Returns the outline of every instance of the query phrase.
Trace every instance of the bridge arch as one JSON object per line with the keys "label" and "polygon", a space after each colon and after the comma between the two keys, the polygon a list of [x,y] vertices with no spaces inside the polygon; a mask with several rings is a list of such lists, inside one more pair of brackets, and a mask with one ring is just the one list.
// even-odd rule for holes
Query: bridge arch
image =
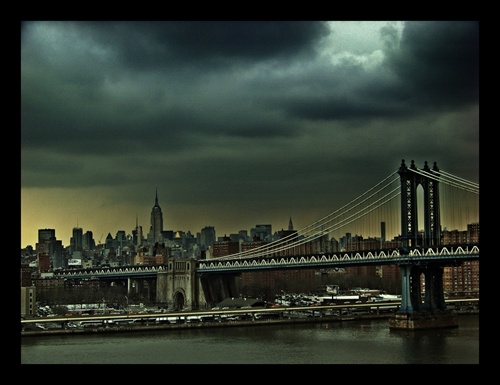
{"label": "bridge arch", "polygon": [[172,304],[173,310],[182,310],[187,305],[186,302],[186,295],[185,290],[179,287],[174,290],[174,292],[172,298]]}

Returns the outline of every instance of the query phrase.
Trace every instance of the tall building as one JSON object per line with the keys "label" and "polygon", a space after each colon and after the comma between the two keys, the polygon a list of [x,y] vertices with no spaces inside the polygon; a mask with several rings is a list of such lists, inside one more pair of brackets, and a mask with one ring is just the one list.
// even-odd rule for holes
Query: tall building
{"label": "tall building", "polygon": [[[470,296],[474,297],[479,295],[479,260],[474,261],[465,261],[461,264],[454,266],[448,266],[444,267],[443,278],[443,289],[451,296]],[[470,242],[479,242],[479,223],[467,224],[467,231],[451,230],[443,230],[441,234],[442,240],[442,245],[451,245],[456,244],[458,245]]]}
{"label": "tall building", "polygon": [[261,240],[270,242],[271,240],[272,242],[272,225],[270,224],[257,224],[255,228],[251,228],[250,232],[250,236],[253,240],[255,236],[259,237]]}
{"label": "tall building", "polygon": [[55,229],[38,229],[38,242],[36,245],[36,251],[37,257],[41,254],[49,256],[49,268],[57,269],[66,267],[65,264],[65,260],[63,256],[63,250],[62,241],[56,239],[55,233]]}
{"label": "tall building", "polygon": [[25,287],[32,286],[31,268],[30,267],[28,263],[21,263],[21,287]]}
{"label": "tall building", "polygon": [[214,258],[221,257],[237,253],[239,252],[239,241],[231,241],[229,237],[224,236],[222,240],[214,242],[212,255]]}
{"label": "tall building", "polygon": [[71,245],[71,249],[73,254],[76,252],[82,252],[83,250],[83,229],[79,227],[74,227],[72,232]]}
{"label": "tall building", "polygon": [[[283,229],[277,233],[277,238],[282,241],[279,242],[284,246],[295,242],[298,240],[297,230],[294,230],[293,225],[292,219],[291,216],[289,220],[288,229],[286,230]],[[292,255],[296,253],[299,249],[294,248],[292,249],[286,249],[279,252],[280,255]]]}
{"label": "tall building", "polygon": [[216,240],[216,236],[215,227],[213,226],[206,226],[201,230],[200,237],[200,243],[199,241],[202,250],[206,250],[211,247],[212,247],[214,243]]}
{"label": "tall building", "polygon": [[157,190],[156,191],[155,204],[152,209],[151,216],[151,222],[150,231],[148,235],[148,241],[150,245],[154,245],[156,243],[163,243],[162,231],[163,233],[163,217],[161,208],[158,203],[158,199]]}
{"label": "tall building", "polygon": [[129,242],[127,238],[126,233],[124,230],[120,230],[116,233],[114,245],[115,249],[119,250],[120,251],[124,249],[128,244]]}
{"label": "tall building", "polygon": [[86,231],[84,235],[83,236],[83,240],[82,244],[83,246],[83,250],[90,251],[90,250],[94,250],[96,245],[95,244],[95,240],[94,240],[92,231]]}
{"label": "tall building", "polygon": [[143,241],[143,239],[142,226],[139,226],[137,216],[136,217],[136,225],[135,230],[132,231],[133,237],[133,243],[137,246],[141,246]]}
{"label": "tall building", "polygon": [[50,255],[47,253],[41,253],[39,254],[38,255],[38,273],[45,273],[50,271],[51,270],[51,266]]}
{"label": "tall building", "polygon": [[41,243],[45,241],[49,241],[57,239],[56,238],[55,233],[55,229],[39,229],[38,232],[38,242]]}

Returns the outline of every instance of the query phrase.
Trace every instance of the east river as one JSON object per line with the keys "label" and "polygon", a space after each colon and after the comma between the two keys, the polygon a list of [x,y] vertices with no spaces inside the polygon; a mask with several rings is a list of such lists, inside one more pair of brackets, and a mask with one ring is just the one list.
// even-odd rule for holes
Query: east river
{"label": "east river", "polygon": [[209,328],[197,328],[100,334],[84,334],[22,337],[21,342],[20,359],[22,364],[479,364],[479,315],[463,315],[458,317],[459,325],[455,328],[410,331],[390,330],[387,319],[361,320],[338,322]]}

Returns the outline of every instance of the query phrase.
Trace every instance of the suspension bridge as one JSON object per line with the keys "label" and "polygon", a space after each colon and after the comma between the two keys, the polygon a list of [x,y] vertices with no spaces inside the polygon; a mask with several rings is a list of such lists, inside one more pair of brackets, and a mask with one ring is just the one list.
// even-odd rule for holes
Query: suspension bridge
{"label": "suspension bridge", "polygon": [[[479,184],[461,178],[438,168],[436,162],[431,169],[426,161],[423,168],[418,169],[412,160],[409,168],[403,159],[400,168],[376,185],[352,201],[310,225],[296,232],[291,232],[278,240],[238,253],[199,262],[198,269],[205,293],[227,295],[232,291],[231,273],[248,270],[296,268],[318,268],[363,265],[385,265],[390,264],[399,266],[402,278],[402,301],[399,313],[392,321],[391,328],[420,328],[440,326],[453,326],[457,321],[445,311],[443,284],[443,267],[459,265],[466,261],[479,260],[479,233],[469,232],[466,238],[453,239],[449,237],[443,242],[444,229],[457,229],[475,223],[479,230]],[[332,239],[340,241],[337,249],[333,250],[336,244],[328,241]],[[356,234],[369,234],[368,239]],[[422,301],[422,288],[426,288]]]}
{"label": "suspension bridge", "polygon": [[[235,283],[235,277],[245,271],[340,267],[370,265],[396,265],[400,268],[402,280],[402,299],[399,314],[392,321],[392,328],[418,328],[434,326],[453,326],[455,321],[445,311],[443,284],[443,267],[460,265],[467,261],[479,261],[479,184],[462,178],[442,170],[434,163],[432,168],[425,162],[423,168],[418,168],[412,160],[409,166],[402,160],[400,167],[374,186],[353,200],[313,223],[299,230],[282,231],[279,239],[236,253],[215,258],[201,259],[169,258],[166,266],[159,266],[145,273],[157,277],[156,292],[159,299],[175,306],[196,308],[201,301],[216,303],[225,298],[238,296]],[[65,276],[90,274],[94,277],[115,275],[128,276],[139,275],[144,266],[130,266],[113,269],[92,269],[86,272],[63,272]],[[470,227],[471,231],[458,231]]]}
{"label": "suspension bridge", "polygon": [[[248,260],[284,256],[299,256],[330,251],[325,243],[327,238],[341,240],[340,247],[350,255],[366,249],[398,249],[397,251],[388,251],[391,255],[398,256],[402,253],[406,255],[423,254],[416,249],[441,245],[442,222],[445,228],[455,229],[479,222],[479,184],[461,178],[438,169],[436,163],[431,170],[426,162],[423,169],[417,169],[413,161],[408,169],[403,161],[401,167],[355,199],[340,208],[300,230],[288,234],[277,240],[252,249],[202,262],[201,269]],[[440,195],[445,205],[446,211],[440,209]],[[367,240],[352,233],[369,235]],[[423,229],[418,230],[421,218],[424,223]],[[420,184],[422,189],[418,190]]]}

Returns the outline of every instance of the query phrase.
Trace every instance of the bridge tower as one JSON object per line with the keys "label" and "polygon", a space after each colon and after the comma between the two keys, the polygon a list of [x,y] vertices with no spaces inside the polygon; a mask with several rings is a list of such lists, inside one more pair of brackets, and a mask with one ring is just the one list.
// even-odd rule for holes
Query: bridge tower
{"label": "bridge tower", "polygon": [[[433,179],[412,171],[417,169],[412,159],[410,168],[406,167],[404,158],[398,172],[400,176],[401,186],[401,226],[403,247],[407,248],[412,247],[428,247],[440,245],[441,241],[440,209],[439,200],[439,182]],[[418,231],[417,189],[417,188],[422,185],[424,196],[424,232],[423,237],[419,236]],[[439,170],[435,161],[432,171],[439,176]],[[426,174],[431,171],[426,161],[423,170]]]}
{"label": "bridge tower", "polygon": [[157,302],[164,303],[171,309],[176,310],[189,310],[198,309],[201,303],[205,302],[196,273],[196,260],[193,258],[183,258],[169,257],[167,260],[167,271],[158,273],[157,282]]}
{"label": "bridge tower", "polygon": [[[396,329],[412,329],[457,326],[456,317],[446,311],[443,287],[443,266],[430,262],[423,264],[419,262],[412,262],[411,258],[406,262],[399,264],[402,280],[402,289],[400,310],[390,321],[390,327]],[[440,205],[439,200],[439,182],[418,172],[413,160],[408,169],[403,158],[399,171],[401,185],[401,239],[404,253],[408,253],[412,249],[421,249],[441,245]],[[419,236],[418,227],[417,189],[420,185],[423,189],[424,195],[424,227],[423,236]],[[424,286],[425,294],[422,302],[422,292],[421,277],[422,273],[424,277]],[[440,173],[435,161],[432,171],[437,177]],[[423,170],[425,174],[432,173],[426,161]]]}

